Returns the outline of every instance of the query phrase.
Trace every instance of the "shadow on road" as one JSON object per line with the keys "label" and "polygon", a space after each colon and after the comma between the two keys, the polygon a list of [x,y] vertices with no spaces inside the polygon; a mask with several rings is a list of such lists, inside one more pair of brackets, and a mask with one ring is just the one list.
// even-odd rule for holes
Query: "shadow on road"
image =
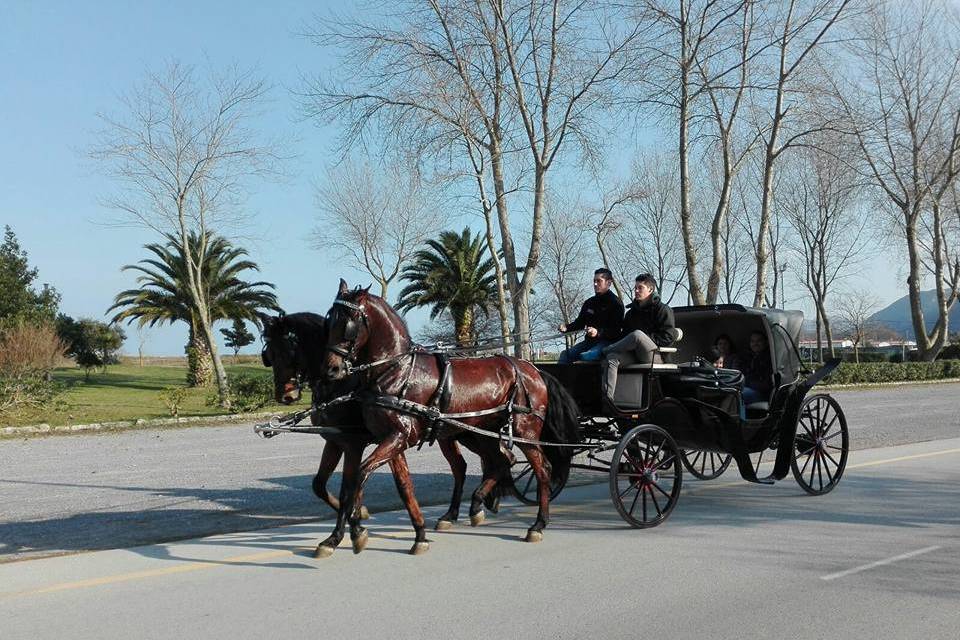
{"label": "shadow on road", "polygon": [[[250,531],[306,521],[335,518],[335,513],[311,491],[311,476],[298,475],[262,479],[269,486],[262,488],[194,488],[50,482],[0,481],[0,485],[32,485],[38,495],[59,489],[97,490],[122,492],[121,504],[102,509],[29,521],[0,521],[0,562],[41,555],[120,548],[186,539],[219,533]],[[444,503],[449,499],[452,483],[450,474],[422,473],[412,475],[418,498],[423,505]],[[375,473],[368,482],[365,503],[371,511],[397,508],[399,504],[391,475]],[[337,495],[341,475],[336,472],[328,484],[330,491]],[[479,478],[470,475],[466,486],[472,487]],[[190,508],[177,507],[181,504],[191,504]],[[206,508],[195,508],[199,501]]]}

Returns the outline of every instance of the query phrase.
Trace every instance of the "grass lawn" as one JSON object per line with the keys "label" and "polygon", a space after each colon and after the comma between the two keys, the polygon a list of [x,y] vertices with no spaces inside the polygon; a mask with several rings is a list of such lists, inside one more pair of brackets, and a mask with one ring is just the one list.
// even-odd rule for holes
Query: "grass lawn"
{"label": "grass lawn", "polygon": [[[166,388],[185,386],[186,366],[138,366],[134,364],[121,364],[108,367],[105,373],[94,372],[87,381],[83,371],[76,367],[56,369],[53,374],[55,380],[66,384],[68,388],[49,408],[23,411],[16,414],[0,417],[0,426],[18,426],[41,423],[60,425],[171,417],[159,394]],[[203,389],[188,389],[188,395],[180,407],[180,416],[218,415],[226,412],[215,406],[208,406],[207,401],[215,392],[215,386]],[[269,377],[271,372],[258,363],[230,365],[225,362],[228,375],[240,373]],[[309,406],[309,391],[296,407]],[[279,406],[270,403],[262,411],[269,411]]]}

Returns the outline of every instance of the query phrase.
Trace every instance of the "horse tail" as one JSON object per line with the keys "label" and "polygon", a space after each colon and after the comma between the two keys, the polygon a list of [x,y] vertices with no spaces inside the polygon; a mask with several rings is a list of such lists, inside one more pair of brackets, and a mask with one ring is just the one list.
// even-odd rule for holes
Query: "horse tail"
{"label": "horse tail", "polygon": [[[544,441],[565,444],[574,444],[581,441],[579,426],[580,410],[575,400],[556,378],[540,370],[540,374],[546,385],[548,394],[547,408],[544,423]],[[574,450],[569,447],[544,446],[543,450],[551,465],[551,478],[566,480]]]}

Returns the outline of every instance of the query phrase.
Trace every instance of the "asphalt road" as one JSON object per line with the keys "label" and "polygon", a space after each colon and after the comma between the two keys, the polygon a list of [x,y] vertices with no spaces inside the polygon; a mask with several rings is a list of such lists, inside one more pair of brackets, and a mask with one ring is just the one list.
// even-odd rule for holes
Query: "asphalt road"
{"label": "asphalt road", "polygon": [[823,497],[806,496],[792,481],[764,487],[729,478],[687,485],[671,519],[653,530],[631,530],[616,516],[602,483],[570,489],[559,498],[543,543],[533,545],[519,541],[534,515],[530,508],[508,508],[485,526],[432,534],[431,550],[418,558],[406,554],[413,537],[404,513],[390,512],[373,516],[369,548],[355,557],[346,545],[330,558],[316,561],[309,554],[330,523],[314,522],[172,543],[4,564],[0,566],[0,634],[6,640],[203,637],[211,640],[314,637],[463,638],[797,638],[901,638],[956,639],[960,617],[960,439],[854,452],[838,489]]}
{"label": "asphalt road", "polygon": [[[0,441],[0,562],[79,551],[118,548],[234,531],[249,531],[332,516],[330,509],[313,497],[309,484],[324,442],[317,436],[289,434],[265,441],[255,437],[250,425],[154,430]],[[960,437],[960,384],[935,384],[834,392],[847,414],[854,449]],[[451,482],[447,465],[435,447],[408,453],[418,497],[423,505],[448,501]],[[387,468],[372,478],[364,497],[372,511],[400,506]],[[478,461],[466,453],[471,473],[480,470]],[[476,475],[466,485],[475,486]]]}

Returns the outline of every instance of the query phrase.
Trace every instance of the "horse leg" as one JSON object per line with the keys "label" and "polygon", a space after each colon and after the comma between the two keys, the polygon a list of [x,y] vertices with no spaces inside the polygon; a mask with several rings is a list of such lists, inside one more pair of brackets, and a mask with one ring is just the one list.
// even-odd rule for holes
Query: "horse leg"
{"label": "horse leg", "polygon": [[438,520],[435,527],[436,530],[447,530],[452,528],[454,523],[458,520],[467,466],[456,441],[452,439],[439,439],[440,449],[449,464],[454,480],[454,485],[449,508]]}
{"label": "horse leg", "polygon": [[528,530],[525,540],[529,542],[540,542],[543,538],[543,529],[547,526],[549,519],[550,475],[550,467],[541,448],[536,445],[521,444],[520,446],[532,468],[538,482],[538,497],[539,507],[537,517],[534,524]]}
{"label": "horse leg", "polygon": [[340,502],[327,490],[326,485],[327,481],[335,470],[341,458],[343,451],[342,447],[337,443],[327,439],[324,446],[319,467],[315,476],[312,482],[312,489],[316,496],[336,511],[340,511]]}
{"label": "horse leg", "polygon": [[356,484],[352,491],[347,494],[348,502],[342,506],[348,514],[351,539],[354,553],[360,553],[366,546],[368,539],[368,532],[360,523],[360,506],[364,487],[371,474],[379,467],[388,462],[404,451],[406,447],[406,436],[403,432],[395,431],[387,436],[361,464]]}
{"label": "horse leg", "polygon": [[480,456],[483,475],[482,482],[472,495],[470,513],[472,526],[477,526],[485,521],[484,506],[488,506],[495,514],[499,508],[499,500],[494,490],[505,473],[509,473],[509,463],[500,451],[498,442],[490,440],[476,446],[473,450]]}
{"label": "horse leg", "polygon": [[[355,442],[348,446],[342,447],[345,453],[343,475],[341,484],[339,505],[345,506],[349,501],[349,496],[356,486],[357,473],[364,446],[363,442]],[[315,558],[322,558],[329,557],[339,545],[345,534],[345,527],[348,516],[347,509],[338,507],[336,524],[330,535],[324,540],[318,544],[314,554]]]}
{"label": "horse leg", "polygon": [[426,552],[429,548],[429,542],[426,537],[424,519],[420,508],[413,491],[413,487],[404,453],[402,451],[389,461],[397,489],[410,517],[415,533],[415,542],[410,551],[410,555],[419,555]]}
{"label": "horse leg", "polygon": [[[312,489],[316,496],[326,503],[333,509],[339,513],[340,509],[340,500],[327,490],[326,484],[338,465],[345,450],[353,446],[353,442],[346,446],[334,440],[326,440],[318,470],[312,482]],[[361,506],[361,519],[369,519],[369,513],[365,506]]]}

